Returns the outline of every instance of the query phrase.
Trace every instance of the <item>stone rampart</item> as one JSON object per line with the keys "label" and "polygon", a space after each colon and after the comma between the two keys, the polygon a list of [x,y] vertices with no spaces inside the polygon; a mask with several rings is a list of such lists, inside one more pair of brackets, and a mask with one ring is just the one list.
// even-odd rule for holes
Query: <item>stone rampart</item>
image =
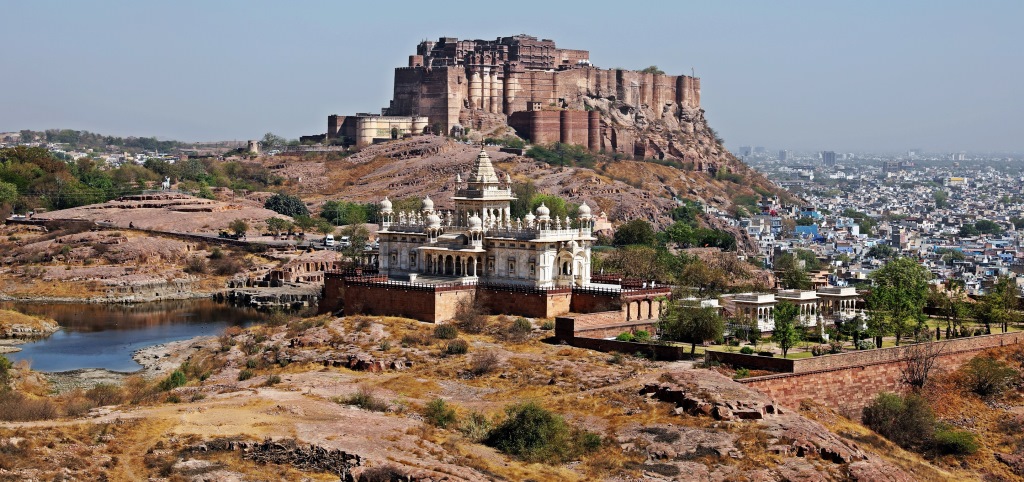
{"label": "stone rampart", "polygon": [[[906,346],[861,351],[796,360],[790,360],[793,372],[738,380],[771,396],[781,403],[793,407],[798,406],[801,400],[808,399],[821,403],[852,417],[859,417],[862,409],[880,392],[902,392],[907,388],[900,380],[901,371],[913,348]],[[987,335],[934,342],[941,345],[936,366],[937,371],[952,371],[984,350],[1007,345],[1018,344],[1024,341],[1024,333],[1012,333]],[[746,356],[752,360],[759,357],[746,355],[728,354],[732,358]]]}
{"label": "stone rampart", "polygon": [[508,314],[538,318],[550,318],[568,313],[572,296],[571,290],[565,289],[542,290],[538,289],[505,289],[493,286],[481,286],[478,294],[492,314]]}

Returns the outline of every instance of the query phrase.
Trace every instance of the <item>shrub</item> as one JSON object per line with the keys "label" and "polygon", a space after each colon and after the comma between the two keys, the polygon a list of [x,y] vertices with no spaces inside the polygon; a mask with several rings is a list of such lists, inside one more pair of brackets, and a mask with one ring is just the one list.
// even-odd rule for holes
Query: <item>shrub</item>
{"label": "shrub", "polygon": [[933,413],[926,400],[915,394],[909,394],[905,397],[891,393],[881,393],[863,411],[863,418],[864,424],[876,432],[904,448],[916,448],[932,439],[935,422]]}
{"label": "shrub", "polygon": [[521,341],[525,339],[532,330],[532,324],[526,318],[517,318],[505,329],[506,338],[513,341]]}
{"label": "shrub", "polygon": [[434,333],[434,338],[445,340],[449,340],[457,338],[458,334],[458,330],[456,326],[450,325],[440,325],[435,328]]}
{"label": "shrub", "polygon": [[85,392],[85,397],[90,400],[98,406],[116,405],[122,403],[124,399],[124,393],[120,387],[109,383],[100,383]]}
{"label": "shrub", "polygon": [[424,412],[424,416],[427,422],[439,428],[447,428],[455,424],[457,419],[455,410],[441,398],[435,398],[426,405]]}
{"label": "shrub", "polygon": [[379,347],[381,351],[386,352],[390,350],[391,348],[391,342],[387,339],[383,340],[379,343]]}
{"label": "shrub", "polygon": [[39,399],[35,398],[31,398],[23,394],[12,391],[0,391],[0,421],[21,421],[46,420],[55,418],[59,415],[57,407],[51,400],[44,398]]}
{"label": "shrub", "polygon": [[555,328],[555,324],[552,320],[547,320],[542,323],[540,327],[542,330],[549,331],[554,329]]}
{"label": "shrub", "polygon": [[475,443],[483,441],[491,430],[492,426],[490,421],[486,416],[479,412],[473,411],[468,416],[463,418],[459,423],[459,430],[466,438]]}
{"label": "shrub", "polygon": [[159,388],[163,391],[169,390],[183,386],[187,383],[186,375],[180,369],[174,371],[160,383]]}
{"label": "shrub", "polygon": [[251,358],[246,360],[246,368],[251,369],[255,369],[259,368],[260,363],[257,359],[253,358]]}
{"label": "shrub", "polygon": [[611,357],[607,360],[611,364],[621,365],[623,363],[624,359],[623,355],[620,353],[613,353]]}
{"label": "shrub", "polygon": [[192,274],[203,274],[207,272],[208,268],[206,260],[198,256],[193,256],[188,259],[184,268],[184,272]]}
{"label": "shrub", "polygon": [[875,343],[871,340],[861,340],[856,343],[857,350],[863,350],[874,349],[876,348]]}
{"label": "shrub", "polygon": [[736,370],[736,375],[732,378],[737,379],[746,378],[750,376],[750,372],[749,369],[745,368],[740,368]]}
{"label": "shrub", "polygon": [[631,342],[634,341],[634,335],[628,332],[624,332],[619,334],[616,338],[617,341]]}
{"label": "shrub", "polygon": [[346,398],[339,400],[339,403],[356,406],[365,410],[381,412],[387,411],[389,407],[388,403],[376,395],[372,389],[366,386],[360,386],[356,392]]}
{"label": "shrub", "polygon": [[942,454],[957,455],[967,455],[972,454],[978,450],[979,445],[972,432],[941,428],[935,431],[933,440],[933,444],[936,450]]}
{"label": "shrub", "polygon": [[252,378],[255,374],[252,370],[247,368],[240,371],[238,378],[238,381],[245,381]]}
{"label": "shrub", "polygon": [[1018,377],[1017,371],[1004,363],[986,356],[976,356],[961,368],[961,379],[964,386],[971,391],[983,397],[988,397],[998,395],[1007,388],[1012,381]]}
{"label": "shrub", "polygon": [[649,332],[643,330],[639,330],[633,333],[634,341],[642,343],[648,343],[651,339]]}
{"label": "shrub", "polygon": [[462,355],[468,353],[469,345],[467,341],[460,339],[456,339],[449,341],[446,345],[445,350],[445,354],[450,355]]}
{"label": "shrub", "polygon": [[11,369],[13,366],[9,359],[2,355],[0,355],[0,391],[8,390],[11,377]]}
{"label": "shrub", "polygon": [[231,276],[240,272],[245,269],[244,263],[232,257],[224,257],[212,261],[209,263],[212,269],[213,273],[219,276]]}
{"label": "shrub", "polygon": [[458,305],[454,318],[455,324],[465,332],[474,334],[483,332],[487,326],[487,319],[481,307],[471,302],[465,301]]}
{"label": "shrub", "polygon": [[828,344],[830,349],[829,352],[831,354],[835,354],[842,353],[843,349],[843,344],[838,341],[833,341]]}
{"label": "shrub", "polygon": [[813,356],[820,356],[831,353],[831,349],[829,345],[814,345],[811,350]]}
{"label": "shrub", "polygon": [[743,354],[751,355],[755,353],[755,351],[752,347],[748,346],[745,346],[740,349],[740,353]]}
{"label": "shrub", "polygon": [[264,384],[266,386],[272,386],[277,384],[281,382],[282,380],[280,376],[275,374],[276,375],[272,375],[267,378]]}
{"label": "shrub", "polygon": [[498,367],[500,360],[499,354],[492,350],[487,350],[473,354],[469,370],[474,376],[480,376],[491,372]]}
{"label": "shrub", "polygon": [[390,482],[398,480],[405,480],[409,477],[405,472],[392,465],[389,464],[380,466],[368,468],[361,473],[359,478],[359,482]]}
{"label": "shrub", "polygon": [[571,427],[562,417],[547,410],[532,402],[506,407],[506,419],[489,434],[486,443],[505,453],[530,462],[558,463],[573,460],[583,454],[594,450],[600,446],[600,436]]}
{"label": "shrub", "polygon": [[429,338],[423,334],[416,332],[411,332],[406,334],[402,336],[401,343],[403,347],[405,347],[425,345],[430,343]]}
{"label": "shrub", "polygon": [[760,356],[772,357],[774,356],[774,352],[768,351],[759,351],[758,354]]}

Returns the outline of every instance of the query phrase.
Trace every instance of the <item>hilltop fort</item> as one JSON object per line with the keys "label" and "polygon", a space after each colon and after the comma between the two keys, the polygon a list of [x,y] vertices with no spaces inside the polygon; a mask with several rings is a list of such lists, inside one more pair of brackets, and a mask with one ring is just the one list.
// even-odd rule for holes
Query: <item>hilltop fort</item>
{"label": "hilltop fort", "polygon": [[683,75],[667,75],[653,68],[642,71],[598,68],[591,63],[589,51],[558,48],[553,40],[518,35],[490,40],[459,40],[450,36],[420,43],[406,65],[395,69],[393,100],[379,115],[363,113],[352,116],[329,115],[327,137],[361,147],[382,139],[429,132],[457,136],[475,130],[487,133],[508,125],[518,136],[539,144],[559,142],[582,145],[591,150],[648,158],[669,158],[697,161],[697,137],[707,131],[700,105],[700,78]]}

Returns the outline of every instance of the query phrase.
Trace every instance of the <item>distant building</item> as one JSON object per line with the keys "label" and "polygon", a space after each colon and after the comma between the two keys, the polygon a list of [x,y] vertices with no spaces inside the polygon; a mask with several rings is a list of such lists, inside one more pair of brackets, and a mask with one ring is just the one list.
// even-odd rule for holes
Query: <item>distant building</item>
{"label": "distant building", "polygon": [[778,160],[781,161],[787,161],[790,157],[790,151],[788,150],[780,150],[778,154]]}
{"label": "distant building", "polygon": [[750,156],[752,153],[752,148],[749,146],[740,146],[739,149],[739,155],[742,156]]}
{"label": "distant building", "polygon": [[821,153],[822,161],[825,166],[834,167],[836,164],[836,153],[833,151],[824,151]]}

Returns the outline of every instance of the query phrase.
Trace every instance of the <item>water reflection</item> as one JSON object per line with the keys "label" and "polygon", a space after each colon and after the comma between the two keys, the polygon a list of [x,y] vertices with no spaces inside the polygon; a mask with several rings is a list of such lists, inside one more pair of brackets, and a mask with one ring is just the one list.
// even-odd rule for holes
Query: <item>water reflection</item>
{"label": "water reflection", "polygon": [[0,308],[17,310],[24,313],[52,318],[63,328],[46,339],[21,345],[22,351],[6,355],[13,360],[30,360],[33,369],[43,371],[63,371],[84,368],[104,368],[117,371],[135,371],[141,367],[130,357],[134,351],[147,346],[199,336],[216,335],[231,325],[245,325],[263,320],[266,315],[253,309],[235,307],[210,300],[182,300],[129,305],[95,304],[54,304],[0,303]]}

